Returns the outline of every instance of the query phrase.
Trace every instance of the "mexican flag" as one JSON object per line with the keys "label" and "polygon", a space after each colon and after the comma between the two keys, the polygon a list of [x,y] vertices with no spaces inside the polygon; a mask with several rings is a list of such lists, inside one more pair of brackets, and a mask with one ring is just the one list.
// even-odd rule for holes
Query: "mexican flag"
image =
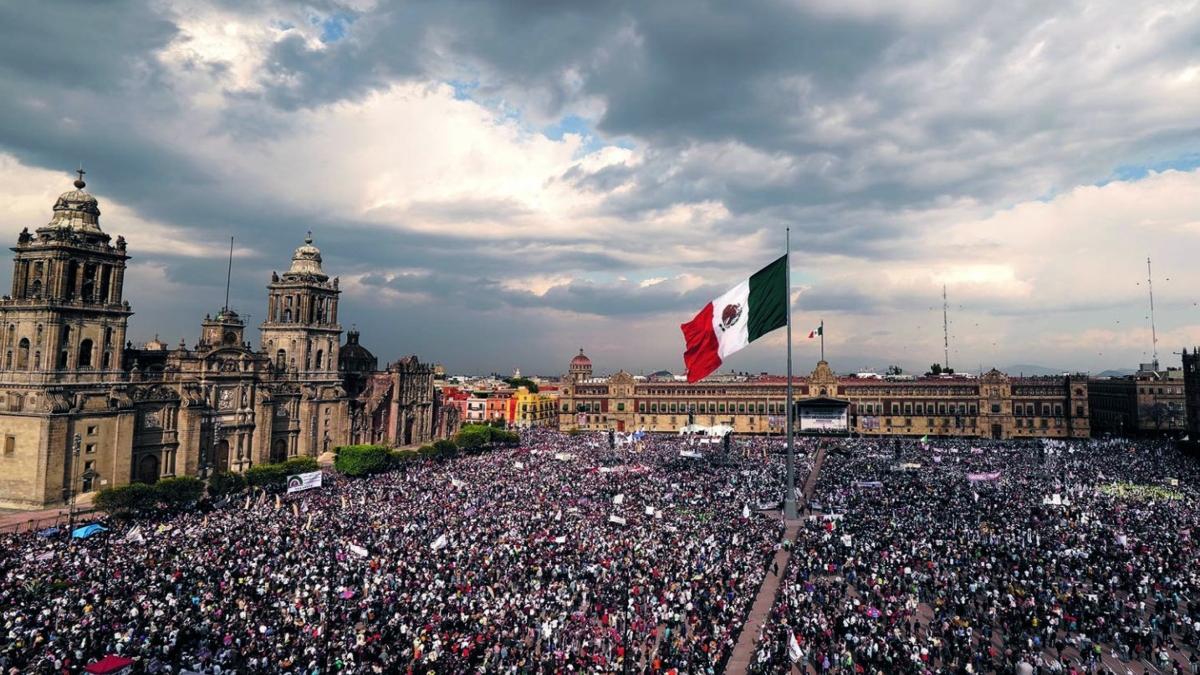
{"label": "mexican flag", "polygon": [[788,305],[787,272],[788,258],[784,255],[709,303],[690,321],[681,325],[686,344],[684,357],[688,382],[698,382],[719,368],[724,359],[770,331],[786,325]]}
{"label": "mexican flag", "polygon": [[823,323],[814,329],[808,334],[808,338],[812,339],[819,336],[823,336]]}

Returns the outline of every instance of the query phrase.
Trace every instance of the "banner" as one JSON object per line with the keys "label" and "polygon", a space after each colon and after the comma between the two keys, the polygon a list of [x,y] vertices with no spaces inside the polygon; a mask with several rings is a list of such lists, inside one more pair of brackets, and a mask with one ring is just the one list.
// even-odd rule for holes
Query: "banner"
{"label": "banner", "polygon": [[75,529],[72,533],[72,537],[75,538],[85,539],[97,533],[107,531],[107,528],[97,524],[91,524]]}
{"label": "banner", "polygon": [[863,488],[880,489],[884,487],[882,482],[878,481],[858,481],[855,483],[855,487]]}
{"label": "banner", "polygon": [[622,517],[614,515],[610,515],[609,522],[621,525],[626,525],[626,519]]}
{"label": "banner", "polygon": [[323,486],[322,485],[322,471],[315,471],[313,472],[304,473],[289,476],[287,482],[287,493],[289,494]]}
{"label": "banner", "polygon": [[1001,471],[996,471],[992,472],[987,472],[967,473],[967,479],[972,482],[992,481],[1000,479]]}
{"label": "banner", "polygon": [[356,544],[351,543],[348,546],[349,551],[353,554],[359,557],[364,558],[369,557],[369,552],[366,548]]}

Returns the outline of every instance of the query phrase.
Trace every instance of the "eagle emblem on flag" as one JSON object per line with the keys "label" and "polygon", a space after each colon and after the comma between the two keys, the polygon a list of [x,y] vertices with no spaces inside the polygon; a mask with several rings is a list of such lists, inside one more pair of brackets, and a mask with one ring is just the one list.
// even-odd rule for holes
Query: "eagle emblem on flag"
{"label": "eagle emblem on flag", "polygon": [[737,323],[741,317],[743,312],[741,304],[729,304],[722,310],[720,327],[722,331],[727,330]]}

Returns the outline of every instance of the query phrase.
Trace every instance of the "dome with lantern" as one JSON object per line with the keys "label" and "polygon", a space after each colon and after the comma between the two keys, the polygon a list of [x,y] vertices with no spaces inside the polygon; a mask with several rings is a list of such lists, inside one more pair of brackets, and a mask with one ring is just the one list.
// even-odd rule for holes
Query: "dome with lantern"
{"label": "dome with lantern", "polygon": [[284,277],[290,276],[312,278],[322,281],[329,279],[322,269],[322,258],[320,250],[313,245],[312,233],[308,232],[303,244],[295,250],[290,268]]}
{"label": "dome with lantern", "polygon": [[84,171],[80,169],[76,172],[80,175],[73,183],[75,189],[62,193],[54,203],[52,219],[47,225],[38,229],[39,233],[59,233],[68,231],[107,237],[101,230],[99,224],[100,211],[97,198],[85,191],[86,184],[83,179]]}

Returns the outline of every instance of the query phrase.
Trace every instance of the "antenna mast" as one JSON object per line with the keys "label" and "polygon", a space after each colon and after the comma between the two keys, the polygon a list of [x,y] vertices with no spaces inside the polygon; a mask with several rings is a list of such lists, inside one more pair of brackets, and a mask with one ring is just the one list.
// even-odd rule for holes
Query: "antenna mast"
{"label": "antenna mast", "polygon": [[948,353],[948,305],[946,289],[946,285],[943,283],[943,312],[944,334],[944,369],[948,371],[950,369],[950,365]]}
{"label": "antenna mast", "polygon": [[231,274],[233,255],[234,241],[234,237],[230,236],[230,247],[227,271],[227,279],[224,309],[227,312],[229,308],[229,302],[231,279]]}
{"label": "antenna mast", "polygon": [[1157,340],[1153,290],[1152,283],[1151,258],[1147,257],[1148,290],[1149,295],[1150,318],[1152,333],[1152,360],[1154,369],[1158,370]]}

